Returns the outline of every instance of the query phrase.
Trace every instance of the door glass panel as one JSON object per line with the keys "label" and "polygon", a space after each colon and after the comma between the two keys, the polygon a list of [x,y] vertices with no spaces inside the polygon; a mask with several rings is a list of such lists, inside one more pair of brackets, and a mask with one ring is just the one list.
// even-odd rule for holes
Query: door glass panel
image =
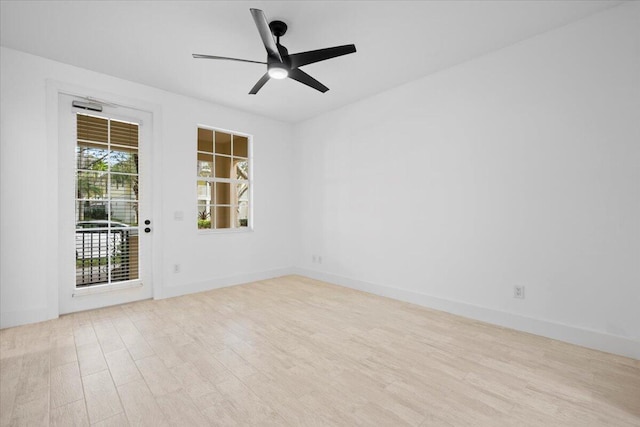
{"label": "door glass panel", "polygon": [[75,210],[76,228],[75,232],[76,272],[76,286],[81,287],[110,284],[139,278],[138,211],[138,184],[139,180],[138,155],[138,125],[125,122],[99,118],[83,114],[77,114],[76,175],[76,195]]}
{"label": "door glass panel", "polygon": [[123,227],[119,228],[113,227],[110,234],[113,236],[114,244],[110,259],[111,271],[111,282],[127,280],[133,280],[138,278],[139,265],[138,254],[138,228],[129,228]]}
{"label": "door glass panel", "polygon": [[112,173],[110,181],[110,193],[111,199],[126,200],[138,200],[138,175]]}
{"label": "door glass panel", "polygon": [[87,143],[79,143],[76,147],[76,164],[78,169],[101,171],[107,170],[108,153],[107,146],[108,145]]}
{"label": "door glass panel", "polygon": [[138,125],[134,124],[112,120],[110,122],[110,144],[115,145],[119,145],[138,148]]}
{"label": "door glass panel", "polygon": [[112,222],[112,227],[114,228],[128,226],[138,226],[138,203],[134,202],[130,202],[111,200],[110,205],[110,218]]}
{"label": "door glass panel", "polygon": [[76,229],[96,228],[101,226],[98,220],[107,220],[108,216],[107,212],[108,206],[107,201],[92,201],[85,200],[81,201],[76,201],[75,218],[76,216]]}
{"label": "door glass panel", "polygon": [[107,191],[108,175],[103,172],[92,172],[78,171],[76,175],[76,198],[81,199],[102,199],[106,197]]}
{"label": "door glass panel", "polygon": [[78,141],[90,141],[106,143],[108,142],[108,120],[106,119],[86,115],[82,115],[82,118],[77,121],[77,137]]}
{"label": "door glass panel", "polygon": [[135,149],[130,149],[118,147],[114,150],[112,149],[109,156],[109,164],[112,172],[130,173],[137,174],[138,172],[138,151]]}

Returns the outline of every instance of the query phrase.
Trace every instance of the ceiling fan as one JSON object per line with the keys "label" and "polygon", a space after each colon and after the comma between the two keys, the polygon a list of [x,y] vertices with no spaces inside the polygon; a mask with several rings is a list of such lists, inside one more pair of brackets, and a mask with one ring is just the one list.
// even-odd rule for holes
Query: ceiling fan
{"label": "ceiling fan", "polygon": [[313,63],[352,53],[357,52],[354,44],[345,45],[293,54],[289,54],[287,48],[280,44],[280,37],[287,32],[287,25],[281,21],[267,22],[267,18],[262,10],[252,8],[250,10],[267,52],[267,62],[200,54],[193,54],[193,58],[227,60],[263,64],[267,65],[267,71],[252,88],[249,94],[256,94],[270,78],[278,79],[291,78],[323,93],[330,89],[300,69],[299,67]]}

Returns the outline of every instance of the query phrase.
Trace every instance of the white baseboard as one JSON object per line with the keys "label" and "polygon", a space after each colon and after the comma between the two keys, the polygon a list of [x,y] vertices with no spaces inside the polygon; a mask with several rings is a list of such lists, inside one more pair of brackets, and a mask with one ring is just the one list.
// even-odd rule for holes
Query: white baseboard
{"label": "white baseboard", "polygon": [[[215,289],[279,277],[293,274],[295,272],[290,268],[284,268],[254,273],[243,274],[213,279],[196,283],[192,283],[187,285],[163,288],[162,295],[160,299],[173,297]],[[47,308],[44,308],[31,310],[7,312],[3,311],[0,314],[0,329],[40,322],[52,319],[58,316],[50,317]]]}
{"label": "white baseboard", "polygon": [[294,273],[293,269],[289,268],[284,268],[254,273],[250,273],[230,276],[192,283],[185,285],[170,287],[172,286],[165,286],[162,291],[162,299],[200,292],[252,282],[270,279],[282,276],[290,275]]}
{"label": "white baseboard", "polygon": [[[357,280],[322,272],[301,268],[285,268],[273,270],[223,277],[181,286],[163,288],[163,299],[220,288],[296,274],[366,292],[407,302],[477,320],[558,340],[594,349],[640,360],[640,342],[623,337],[540,319],[527,317],[516,314],[473,305],[461,302],[436,297],[416,292]],[[49,320],[47,307],[25,311],[0,313],[0,329]]]}
{"label": "white baseboard", "polygon": [[47,307],[42,307],[44,308],[20,311],[2,311],[0,314],[0,329],[3,329],[17,326],[34,323],[45,321],[50,319],[48,312]]}
{"label": "white baseboard", "polygon": [[481,321],[550,338],[589,348],[640,360],[640,342],[623,337],[540,319],[526,317],[521,315],[436,297],[416,292],[357,280],[322,272],[301,268],[295,268],[296,274],[362,291],[411,303]]}

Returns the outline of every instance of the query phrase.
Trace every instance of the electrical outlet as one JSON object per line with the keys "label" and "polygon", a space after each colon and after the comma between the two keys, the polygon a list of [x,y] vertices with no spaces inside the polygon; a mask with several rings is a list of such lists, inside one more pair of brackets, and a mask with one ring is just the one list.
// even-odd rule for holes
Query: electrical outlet
{"label": "electrical outlet", "polygon": [[523,286],[514,286],[514,295],[513,293],[514,298],[523,299],[525,298],[525,287]]}
{"label": "electrical outlet", "polygon": [[180,271],[180,264],[174,264],[174,270],[173,268],[174,273],[179,273]]}

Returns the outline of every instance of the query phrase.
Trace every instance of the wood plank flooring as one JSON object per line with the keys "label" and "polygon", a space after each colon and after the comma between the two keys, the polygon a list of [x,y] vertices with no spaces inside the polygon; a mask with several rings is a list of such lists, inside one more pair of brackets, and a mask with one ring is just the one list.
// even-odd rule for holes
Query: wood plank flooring
{"label": "wood plank flooring", "polygon": [[69,426],[171,426],[241,425],[314,426],[640,426],[640,361],[599,352],[296,276],[285,277],[158,301],[147,301],[68,315],[49,321],[0,331],[0,426],[38,425]]}

